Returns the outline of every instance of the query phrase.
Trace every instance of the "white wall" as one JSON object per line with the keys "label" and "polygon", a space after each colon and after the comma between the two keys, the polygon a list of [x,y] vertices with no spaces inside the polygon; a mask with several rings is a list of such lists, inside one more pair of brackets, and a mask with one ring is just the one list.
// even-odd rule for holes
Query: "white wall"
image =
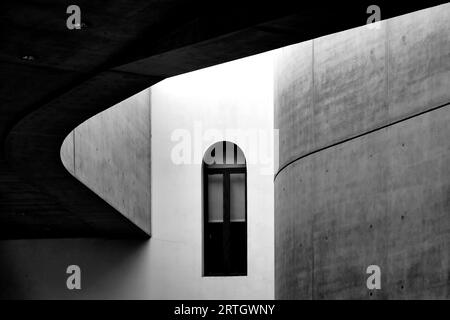
{"label": "white wall", "polygon": [[[40,239],[0,241],[0,281],[1,285],[0,298],[39,299],[261,299],[272,299],[274,295],[274,233],[273,172],[267,170],[273,162],[273,147],[269,139],[273,132],[272,54],[264,54],[166,80],[136,95],[90,119],[76,129],[76,148],[72,147],[73,135],[69,136],[61,150],[62,160],[68,170],[89,187],[113,204],[131,194],[139,199],[133,200],[136,207],[148,203],[147,180],[151,173],[151,239],[147,241],[95,239]],[[246,139],[228,138],[240,146],[248,159],[248,277],[202,277],[202,247],[201,162],[204,151],[213,143],[224,138],[218,136],[209,140],[195,139],[193,129],[200,126],[205,130],[215,129],[224,134],[226,129],[240,129],[244,135],[258,134],[250,145]],[[179,141],[171,141],[172,134],[191,133],[195,147],[191,157],[197,163],[177,165],[172,161],[172,151]],[[66,287],[66,267],[72,264],[80,265],[82,273],[82,290],[70,292]],[[147,161],[149,147],[148,130],[149,93],[151,96],[151,162]],[[133,202],[126,202],[126,206],[115,205],[117,209],[129,217],[133,217]],[[132,191],[140,180],[141,192]],[[79,154],[74,157],[73,149]]]}
{"label": "white wall", "polygon": [[[152,236],[149,253],[150,264],[149,273],[152,285],[150,296],[161,298],[272,299],[274,290],[273,191],[273,175],[267,169],[273,161],[273,145],[269,142],[273,131],[273,102],[272,57],[270,53],[236,61],[165,80],[151,88],[152,174],[151,182],[152,190]],[[202,206],[201,183],[201,160],[206,150],[212,143],[225,139],[240,145],[247,159],[248,203],[248,275],[243,277],[202,277]],[[241,130],[243,137],[227,137],[228,129]],[[179,146],[189,144],[189,136],[192,148],[189,153],[183,153]],[[246,144],[252,135],[256,140]]]}

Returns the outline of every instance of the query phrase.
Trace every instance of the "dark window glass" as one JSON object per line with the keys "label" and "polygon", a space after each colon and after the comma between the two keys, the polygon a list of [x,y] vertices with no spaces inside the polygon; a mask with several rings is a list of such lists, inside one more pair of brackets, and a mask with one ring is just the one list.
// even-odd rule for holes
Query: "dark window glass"
{"label": "dark window glass", "polygon": [[220,276],[247,275],[247,226],[246,167],[245,158],[241,150],[235,144],[228,142],[219,142],[210,147],[204,156],[203,169],[204,231],[204,276]]}

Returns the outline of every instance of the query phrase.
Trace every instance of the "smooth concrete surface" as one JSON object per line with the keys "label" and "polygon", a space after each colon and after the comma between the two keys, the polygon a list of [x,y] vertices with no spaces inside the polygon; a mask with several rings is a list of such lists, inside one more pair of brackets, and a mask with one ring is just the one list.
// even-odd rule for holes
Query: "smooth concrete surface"
{"label": "smooth concrete surface", "polygon": [[449,298],[450,238],[449,196],[450,186],[450,130],[448,126],[450,118],[450,105],[441,109],[422,115],[315,154],[294,163],[278,175],[275,187],[276,217],[276,298],[312,299],[371,298],[366,287],[366,267],[373,264],[380,266],[382,274],[382,289],[373,291],[373,298],[401,299],[406,298]]}
{"label": "smooth concrete surface", "polygon": [[282,48],[280,55],[276,58],[275,79],[275,101],[277,108],[275,118],[280,117],[276,124],[280,130],[280,168],[291,161],[332,144],[358,135],[445,103],[450,99],[450,23],[449,4],[431,8],[381,22],[379,29],[370,29],[365,26],[330,35],[308,42]]}
{"label": "smooth concrete surface", "polygon": [[[276,106],[275,113],[275,126],[278,125],[279,133],[279,165],[281,166],[289,161],[297,154],[302,154],[307,150],[314,148],[314,111],[312,107],[313,99],[312,87],[313,82],[312,55],[312,41],[308,41],[299,44],[279,49],[275,55],[274,60],[274,105]],[[282,128],[279,124],[283,124]]]}
{"label": "smooth concrete surface", "polygon": [[424,107],[431,107],[448,103],[450,96],[450,3],[388,20],[388,42],[389,58],[388,79],[389,83],[388,90],[388,101],[390,118],[400,119],[405,115],[423,111]]}
{"label": "smooth concrete surface", "polygon": [[[282,49],[275,62],[275,127],[280,129],[280,168],[275,180],[275,297],[279,299],[331,299],[352,298],[357,299],[450,298],[450,200],[450,132],[448,128],[450,117],[450,67],[450,5],[446,4],[386,21],[377,29],[362,27]],[[381,266],[382,289],[369,291],[366,286],[366,268],[373,264]]]}
{"label": "smooth concrete surface", "polygon": [[[224,277],[202,278],[200,266],[201,256],[199,244],[201,233],[191,239],[153,239],[146,241],[124,239],[120,240],[108,239],[56,239],[12,240],[0,241],[0,282],[2,286],[0,293],[0,299],[182,299],[186,300],[199,299],[273,299],[273,244],[258,251],[259,257],[253,255],[250,261],[251,267],[248,277]],[[81,269],[81,290],[67,290],[66,283],[68,276],[65,271],[69,265],[78,265]],[[254,250],[254,244],[248,250]],[[252,230],[253,238],[256,231]]]}
{"label": "smooth concrete surface", "polygon": [[[146,257],[145,253],[148,246],[148,242],[126,239],[119,240],[104,239],[36,239],[34,240],[10,240],[0,241],[0,282],[2,286],[0,293],[0,299],[145,299],[152,285],[148,280],[148,271],[150,261]],[[68,290],[66,284],[67,279],[70,275],[66,273],[67,267],[71,265],[78,265],[81,270],[81,290]]]}
{"label": "smooth concrete surface", "polygon": [[[381,22],[379,28],[371,30],[366,26],[323,37],[313,40],[313,103],[312,107],[314,116],[312,141],[315,148],[328,145],[380,125],[386,121],[388,112],[385,100],[386,92],[386,22]],[[311,152],[309,148],[305,153]]]}
{"label": "smooth concrete surface", "polygon": [[86,121],[69,134],[61,148],[61,158],[66,169],[98,195],[144,231],[150,235],[150,153],[150,91],[146,89]]}
{"label": "smooth concrete surface", "polygon": [[[152,262],[147,275],[153,279],[152,295],[159,298],[248,299],[272,299],[274,291],[273,206],[273,145],[270,138],[273,133],[273,53],[269,53],[247,58],[165,80],[151,88],[152,124],[152,233],[149,256]],[[201,162],[206,151],[214,142],[226,140],[237,144],[242,150],[247,160],[247,205],[248,275],[235,277],[202,277],[202,216],[202,171]],[[182,145],[191,148],[181,149]]]}
{"label": "smooth concrete surface", "polygon": [[68,171],[73,175],[75,175],[75,159],[74,146],[75,130],[74,130],[65,138],[61,147],[60,154],[62,163],[66,169]]}

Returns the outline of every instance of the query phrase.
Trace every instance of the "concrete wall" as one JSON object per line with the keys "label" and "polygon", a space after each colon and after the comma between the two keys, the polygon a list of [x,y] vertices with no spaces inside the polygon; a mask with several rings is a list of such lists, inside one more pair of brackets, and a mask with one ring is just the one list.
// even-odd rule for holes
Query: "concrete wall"
{"label": "concrete wall", "polygon": [[[152,290],[160,297],[167,298],[272,299],[274,294],[273,191],[273,145],[269,142],[273,132],[273,92],[272,55],[269,53],[202,70],[164,81],[151,88],[152,124],[152,237],[150,244],[150,258],[155,262],[147,272],[156,279]],[[225,139],[235,143],[242,149],[247,161],[248,275],[236,277],[202,277],[202,216],[201,163],[205,150],[214,143]],[[191,148],[184,153],[180,147],[191,144]],[[232,130],[241,134],[234,135],[226,130]],[[255,144],[251,137],[258,139]]]}
{"label": "concrete wall", "polygon": [[[280,165],[275,181],[275,298],[299,299],[348,298],[450,298],[450,131],[448,127],[450,115],[450,5],[446,4],[382,22],[377,30],[365,26],[281,49],[275,59],[275,127],[280,130]],[[366,267],[373,264],[381,266],[382,289],[369,292],[366,287]]]}
{"label": "concrete wall", "polygon": [[[1,285],[0,299],[141,299],[148,298],[151,285],[148,276],[149,263],[147,255],[148,242],[135,240],[85,239],[35,239],[33,240],[20,240],[0,241],[0,281]],[[69,276],[66,272],[67,266],[76,264],[81,268],[81,290],[67,290],[66,281]]]}
{"label": "concrete wall", "polygon": [[74,130],[65,140],[61,148],[61,160],[68,171],[130,220],[146,232],[150,233],[151,224],[150,213],[150,149],[150,101],[148,89],[129,98],[84,122]]}
{"label": "concrete wall", "polygon": [[[137,224],[152,233],[149,241],[92,239],[49,239],[0,241],[0,298],[56,299],[272,299],[274,295],[273,196],[273,145],[269,142],[273,131],[273,62],[270,53],[202,70],[166,80],[128,99],[77,127],[64,143],[61,150],[62,162],[72,174]],[[204,152],[213,142],[227,139],[238,144],[246,155],[248,167],[248,275],[240,277],[202,277],[202,223],[201,162]],[[82,273],[82,291],[69,291],[66,287],[66,267],[72,264],[80,265]],[[193,144],[187,163],[178,164],[174,152],[184,142],[179,133],[188,133]],[[241,130],[242,136],[226,136],[226,129]],[[256,133],[256,144],[247,141]],[[150,125],[152,139],[150,156]],[[150,211],[152,220],[151,230],[149,222]]]}

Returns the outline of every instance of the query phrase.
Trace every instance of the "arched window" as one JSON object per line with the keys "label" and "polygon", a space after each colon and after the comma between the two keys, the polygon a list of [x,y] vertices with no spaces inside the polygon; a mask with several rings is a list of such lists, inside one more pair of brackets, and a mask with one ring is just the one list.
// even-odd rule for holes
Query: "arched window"
{"label": "arched window", "polygon": [[203,265],[204,276],[230,276],[247,275],[247,196],[246,161],[242,150],[234,143],[222,141],[214,144],[205,153],[202,166],[203,182],[203,206],[204,210]]}

